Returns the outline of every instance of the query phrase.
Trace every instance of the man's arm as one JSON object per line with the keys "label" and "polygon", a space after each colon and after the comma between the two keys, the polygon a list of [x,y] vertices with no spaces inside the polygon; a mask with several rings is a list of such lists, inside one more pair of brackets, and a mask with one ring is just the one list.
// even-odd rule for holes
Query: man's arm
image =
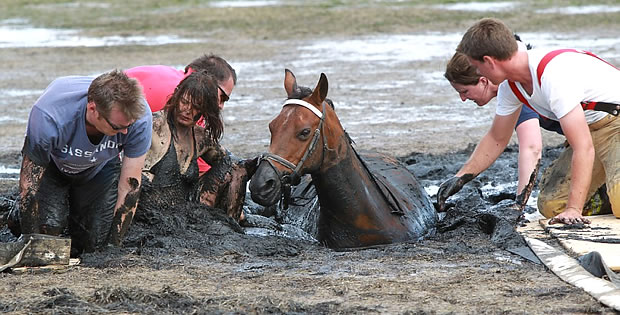
{"label": "man's arm", "polygon": [[146,154],[136,158],[123,157],[118,188],[118,194],[114,217],[110,233],[110,243],[119,246],[133,219],[138,203],[141,181],[141,172],[144,165]]}
{"label": "man's arm", "polygon": [[37,233],[54,232],[52,231],[40,231],[39,221],[38,204],[35,196],[39,189],[41,183],[41,179],[47,168],[36,164],[24,153],[20,174],[19,185],[20,189],[18,205],[20,212],[21,218],[20,222],[21,226],[21,230],[23,234]]}
{"label": "man's arm", "polygon": [[506,116],[495,115],[491,129],[485,134],[468,160],[455,176],[441,184],[437,195],[438,201],[439,211],[444,211],[445,201],[452,195],[459,191],[464,185],[490,166],[504,150],[511,138],[513,128],[516,124],[520,111],[520,109],[511,114]]}
{"label": "man's arm", "polygon": [[489,167],[490,167],[504,150],[509,142],[512,135],[513,127],[515,126],[518,115],[518,111],[508,116],[503,116],[495,115],[491,129],[483,137],[468,160],[462,168],[457,172],[456,176],[462,176],[466,174],[472,174],[476,176]]}
{"label": "man's arm", "polygon": [[566,209],[561,213],[552,219],[550,223],[563,223],[567,224],[580,223],[590,223],[587,219],[582,216],[582,209],[585,202],[591,181],[595,152],[590,133],[582,108],[577,106],[559,120],[563,131],[573,151],[572,155],[570,191],[567,202]]}

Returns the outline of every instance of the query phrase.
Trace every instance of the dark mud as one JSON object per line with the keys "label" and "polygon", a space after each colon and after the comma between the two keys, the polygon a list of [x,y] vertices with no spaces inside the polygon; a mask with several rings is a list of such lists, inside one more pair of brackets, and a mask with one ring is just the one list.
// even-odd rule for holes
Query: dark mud
{"label": "dark mud", "polygon": [[[60,273],[16,275],[0,274],[3,284],[0,311],[20,313],[272,313],[441,313],[612,313],[579,289],[562,282],[543,267],[506,250],[523,244],[513,228],[519,214],[507,212],[514,204],[514,185],[509,185],[516,173],[516,148],[510,147],[492,168],[465,186],[463,190],[449,200],[450,209],[439,223],[436,234],[418,243],[401,243],[343,252],[329,250],[312,241],[312,218],[316,217],[316,208],[306,212],[303,221],[273,208],[265,209],[247,201],[246,208],[264,227],[243,228],[222,210],[193,203],[166,206],[165,200],[141,203],[122,247],[111,247],[101,252],[82,255],[81,265]],[[449,155],[411,154],[401,159],[426,188],[437,185],[454,174],[470,154],[471,149]],[[3,217],[16,195],[16,187],[5,186],[0,197]],[[560,148],[548,148],[544,153],[543,166],[558,153]],[[311,198],[299,198],[296,205],[315,205]],[[1,236],[3,241],[12,240],[4,227]],[[488,184],[504,188],[494,190],[482,189]],[[306,196],[312,196],[312,187],[305,187]]]}

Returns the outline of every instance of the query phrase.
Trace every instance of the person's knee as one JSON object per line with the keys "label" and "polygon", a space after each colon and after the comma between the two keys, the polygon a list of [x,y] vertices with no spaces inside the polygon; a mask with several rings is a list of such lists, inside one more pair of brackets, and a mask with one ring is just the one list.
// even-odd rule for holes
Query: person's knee
{"label": "person's knee", "polygon": [[537,204],[538,209],[541,214],[546,218],[550,218],[554,217],[559,214],[565,209],[566,205],[566,200],[547,200],[544,198],[539,197]]}

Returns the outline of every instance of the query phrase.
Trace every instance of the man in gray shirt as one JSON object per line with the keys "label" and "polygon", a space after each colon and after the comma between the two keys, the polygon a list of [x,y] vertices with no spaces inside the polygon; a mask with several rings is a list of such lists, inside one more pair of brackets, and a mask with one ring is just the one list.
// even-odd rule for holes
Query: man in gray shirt
{"label": "man in gray shirt", "polygon": [[11,216],[9,224],[14,233],[30,234],[37,233],[57,236],[69,234],[72,239],[72,256],[93,251],[104,246],[108,241],[118,246],[131,221],[137,205],[141,179],[141,170],[151,143],[152,127],[152,116],[149,107],[144,100],[140,84],[117,69],[94,78],[74,76],[59,78],[52,82],[33,106],[29,118],[23,152],[23,160],[20,175],[20,198],[17,209]]}

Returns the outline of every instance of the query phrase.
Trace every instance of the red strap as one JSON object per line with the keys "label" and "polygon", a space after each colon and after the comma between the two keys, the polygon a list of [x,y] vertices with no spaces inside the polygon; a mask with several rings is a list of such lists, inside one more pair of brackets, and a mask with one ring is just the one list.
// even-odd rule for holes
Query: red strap
{"label": "red strap", "polygon": [[[537,70],[537,78],[540,87],[541,85],[541,78],[546,67],[549,62],[556,56],[562,53],[567,52],[573,52],[585,54],[596,58],[602,61],[619,70],[620,70],[612,64],[606,61],[601,58],[590,52],[581,50],[573,49],[558,49],[560,50],[555,50],[548,53],[543,57],[538,65]],[[509,80],[508,83],[515,96],[524,104],[530,108],[540,116],[546,119],[548,119],[547,117],[543,116],[539,113],[530,105],[517,87],[515,83]],[[582,102],[582,106],[584,110],[595,110],[597,102],[592,101],[588,102]]]}
{"label": "red strap", "polygon": [[537,77],[540,87],[541,85],[541,78],[543,74],[545,68],[550,61],[556,56],[562,53],[567,52],[573,52],[585,54],[596,58],[604,62],[617,69],[618,68],[594,54],[590,52],[581,50],[573,49],[558,49],[560,50],[555,50],[548,53],[543,57],[538,65],[537,70]]}
{"label": "red strap", "polygon": [[548,118],[542,115],[535,110],[529,103],[525,98],[521,92],[513,81],[508,81],[509,86],[516,97],[525,105],[531,109],[539,115],[539,116],[545,118],[543,119],[548,119]]}
{"label": "red strap", "polygon": [[595,110],[595,106],[597,105],[597,102],[591,101],[589,102],[581,102],[582,108],[585,110]]}

